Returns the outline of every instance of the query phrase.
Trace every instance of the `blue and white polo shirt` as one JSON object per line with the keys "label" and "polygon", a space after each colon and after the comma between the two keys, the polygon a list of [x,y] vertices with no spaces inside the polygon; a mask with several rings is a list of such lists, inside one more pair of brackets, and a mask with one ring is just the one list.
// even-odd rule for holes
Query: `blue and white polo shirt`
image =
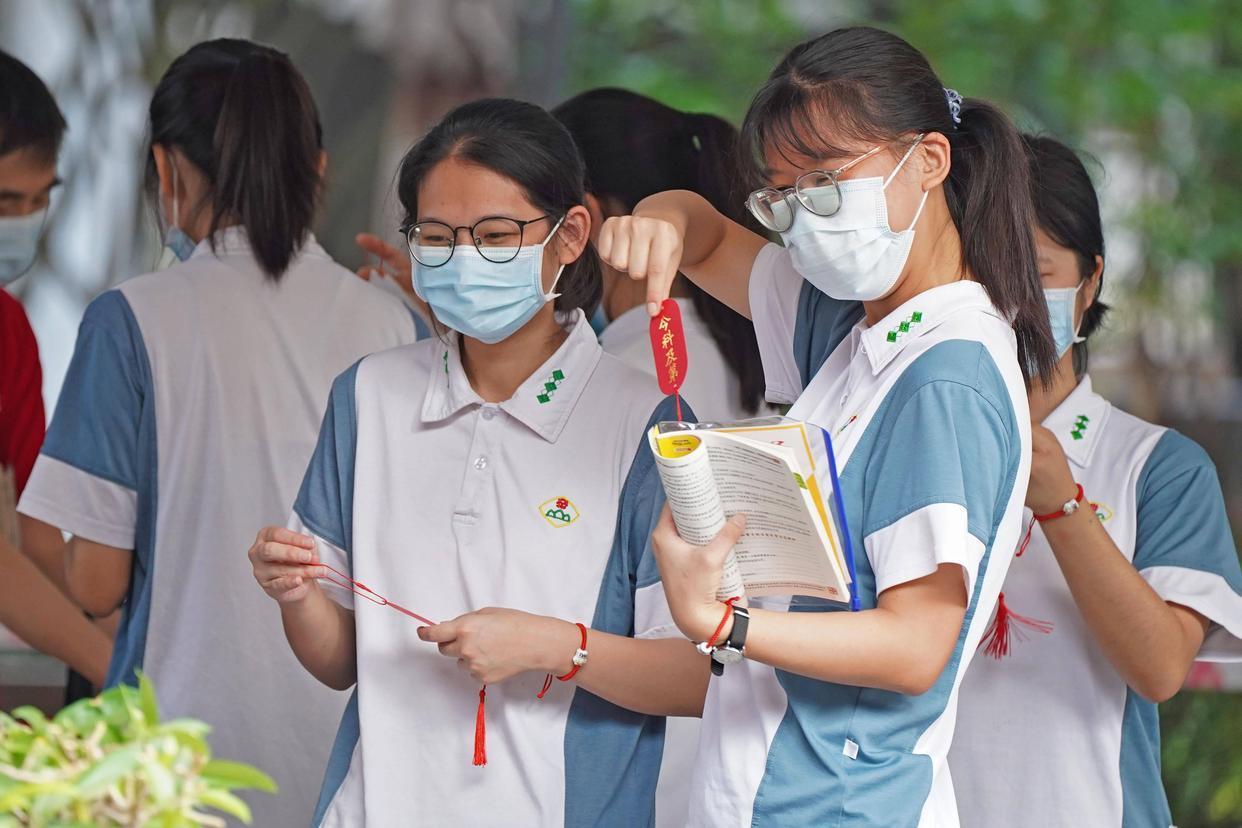
{"label": "blue and white polo shirt", "polygon": [[288,649],[276,604],[257,587],[246,553],[260,526],[283,522],[298,490],[299,476],[314,448],[320,415],[334,376],[367,353],[416,340],[416,322],[404,307],[334,262],[311,237],[276,284],[261,271],[240,226],[220,231],[214,252],[205,239],[188,260],[159,272],[133,278],[96,298],[87,308],[47,438],[19,507],[21,511],[89,541],[134,551],[132,576],[107,682],[133,682],[136,668],[153,678],[165,717],[200,717],[212,726],[211,742],[216,756],[255,764],[278,780],[279,795],[246,794],[258,825],[302,825],[310,820],[317,785],[345,699],[308,676]]}
{"label": "blue and white polo shirt", "polygon": [[[433,339],[368,357],[339,377],[290,524],[317,537],[321,559],[387,597],[431,619],[446,620],[483,607],[507,607],[584,623],[596,630],[639,636],[675,635],[649,545],[663,502],[663,493],[644,437],[651,422],[674,418],[673,400],[663,398],[652,378],[603,353],[585,316],[576,312],[566,341],[507,401],[483,403],[463,372],[456,335],[447,343]],[[314,823],[321,826],[490,825],[649,825],[662,747],[664,720],[625,711],[569,683],[556,682],[542,701],[536,698],[544,677],[531,672],[487,688],[487,766],[471,766],[479,686],[452,660],[416,637],[417,621],[330,587],[326,593],[355,612],[358,682],[339,730]]]}
{"label": "blue and white polo shirt", "polygon": [[[957,825],[957,814],[946,760],[957,709],[957,687],[986,626],[1016,542],[1029,470],[1030,431],[1027,401],[1012,330],[976,282],[958,282],[921,293],[873,326],[847,324],[860,313],[856,304],[833,301],[801,280],[784,250],[774,245],[762,249],[751,275],[750,298],[771,398],[798,398],[789,415],[825,429],[833,436],[863,609],[873,608],[883,590],[931,574],[941,563],[961,566],[970,602],[951,660],[931,690],[919,696],[813,680],[748,660],[727,670],[709,689],[691,808],[692,824],[705,826],[820,825]],[[763,608],[796,612],[848,611],[817,599],[795,596],[785,600],[755,599]]]}
{"label": "blue and white polo shirt", "polygon": [[[1012,645],[1009,656],[998,661],[980,654],[962,686],[958,730],[949,761],[958,787],[963,825],[974,826],[1169,826],[1171,818],[1160,775],[1160,738],[1156,705],[1134,692],[1114,669],[1088,629],[1041,529],[1035,526],[1027,549],[1013,564],[1004,585],[1006,602],[1016,614],[1053,623],[1050,634],[1030,633]],[[1044,422],[1062,444],[1074,476],[1115,545],[1163,600],[1192,608],[1212,621],[1199,656],[1203,660],[1242,661],[1242,572],[1215,468],[1203,450],[1185,436],[1122,412],[1094,391],[1087,376]]]}

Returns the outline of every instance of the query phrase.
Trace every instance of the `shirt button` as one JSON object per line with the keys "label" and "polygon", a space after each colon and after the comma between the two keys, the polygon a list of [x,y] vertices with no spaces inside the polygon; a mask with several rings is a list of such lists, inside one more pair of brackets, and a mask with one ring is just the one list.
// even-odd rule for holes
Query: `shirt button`
{"label": "shirt button", "polygon": [[481,456],[476,458],[474,462],[474,467],[478,470],[484,470],[487,466],[487,460],[485,456]]}
{"label": "shirt button", "polygon": [[482,415],[483,419],[488,420],[492,420],[496,413],[495,409],[485,407],[482,410]]}

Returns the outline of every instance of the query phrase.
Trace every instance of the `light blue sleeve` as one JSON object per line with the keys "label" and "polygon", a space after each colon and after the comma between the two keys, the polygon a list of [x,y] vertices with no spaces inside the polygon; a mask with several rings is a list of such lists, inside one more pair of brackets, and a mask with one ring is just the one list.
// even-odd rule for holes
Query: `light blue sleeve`
{"label": "light blue sleeve", "polygon": [[143,419],[153,402],[149,395],[151,378],[145,346],[133,310],[119,290],[102,293],[86,309],[69,366],[42,453],[99,478],[137,491],[144,470],[141,458],[141,438],[148,437],[154,442],[154,433],[143,435]]}
{"label": "light blue sleeve", "polygon": [[1137,529],[1133,564],[1164,600],[1187,606],[1208,618],[1212,623],[1200,656],[1205,659],[1242,660],[1242,571],[1215,467],[1200,445],[1171,429],[1161,437],[1144,465],[1137,486]]}
{"label": "light blue sleeve", "polygon": [[[984,562],[1012,494],[1020,466],[1022,446],[1013,407],[1000,373],[986,349],[978,343],[953,339],[932,347],[903,372],[863,436],[871,452],[866,462],[862,493],[860,532],[875,579],[875,592],[930,574],[942,563],[960,563],[972,585]],[[850,476],[859,451],[856,447],[845,473]]]}
{"label": "light blue sleeve", "polygon": [[[664,718],[630,712],[581,689],[575,693],[566,725],[565,742],[566,799],[564,824],[622,827],[652,825],[654,820],[654,796],[663,752]],[[658,421],[675,419],[674,401],[669,397],[656,408],[642,434],[621,494],[613,547],[590,628],[626,636],[635,635],[636,609],[642,593],[659,592],[658,601],[663,602],[658,570],[652,556],[650,539],[666,499],[645,434]],[[683,419],[692,420],[694,416],[683,401]]]}
{"label": "light blue sleeve", "polygon": [[318,440],[294,505],[294,511],[307,529],[344,552],[352,564],[352,512],[357,433],[355,386],[359,361],[334,380]]}
{"label": "light blue sleeve", "polygon": [[795,320],[793,343],[794,359],[801,377],[802,387],[806,388],[810,381],[839,344],[844,340],[863,315],[863,308],[860,302],[833,299],[804,280],[799,296]]}

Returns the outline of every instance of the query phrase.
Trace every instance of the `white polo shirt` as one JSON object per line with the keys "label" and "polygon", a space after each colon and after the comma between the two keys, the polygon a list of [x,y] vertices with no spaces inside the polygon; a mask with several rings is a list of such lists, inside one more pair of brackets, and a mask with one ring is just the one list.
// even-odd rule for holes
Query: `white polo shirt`
{"label": "white polo shirt", "polygon": [[[586,319],[577,311],[567,341],[504,402],[484,404],[462,370],[456,336],[448,344],[434,339],[367,357],[338,379],[291,523],[316,535],[322,560],[415,612],[440,621],[487,606],[507,607],[586,623],[590,628],[625,635],[675,635],[650,549],[650,535],[664,501],[644,436],[650,423],[673,418],[672,400],[663,398],[653,379],[603,354]],[[622,710],[568,683],[557,682],[542,700],[535,698],[545,676],[531,672],[487,688],[487,766],[474,768],[471,761],[479,687],[466,672],[416,636],[417,621],[331,588],[327,593],[355,611],[358,683],[340,729],[314,824],[326,826],[489,825],[650,825],[664,720]]]}
{"label": "white polo shirt", "polygon": [[[709,688],[691,808],[691,824],[704,826],[815,825],[957,825],[957,815],[946,761],[957,705],[957,687],[987,623],[1016,542],[1029,468],[1029,416],[1013,331],[976,282],[958,282],[921,293],[872,327],[856,324],[818,371],[814,355],[827,349],[826,340],[860,312],[856,304],[835,302],[802,282],[784,250],[772,244],[759,253],[750,281],[750,300],[770,388],[779,399],[801,393],[789,414],[827,430],[833,437],[862,607],[873,608],[883,590],[933,573],[941,563],[962,566],[970,603],[951,659],[932,689],[918,696],[818,681],[747,660],[729,668]],[[755,600],[766,609],[806,612],[849,611],[819,599]],[[803,391],[800,377],[814,376]]]}
{"label": "white polo shirt", "polygon": [[107,682],[133,682],[136,668],[153,678],[166,717],[199,717],[214,727],[210,739],[215,755],[256,764],[278,780],[279,795],[246,794],[258,825],[291,826],[309,823],[318,782],[345,699],[308,676],[288,649],[276,604],[257,587],[245,553],[260,526],[284,522],[316,439],[318,422],[334,376],[364,354],[415,340],[415,321],[403,306],[332,261],[312,237],[276,284],[259,269],[241,228],[229,228],[219,234],[215,254],[205,240],[186,262],[130,280],[96,298],[87,309],[45,444],[20,503],[21,511],[87,540],[134,551],[133,574]]}
{"label": "white polo shirt", "polygon": [[[1169,826],[1171,818],[1160,775],[1160,737],[1156,705],[1137,695],[1114,669],[1084,622],[1040,526],[1035,527],[1025,553],[1015,560],[1004,585],[1006,603],[1018,614],[1053,623],[1050,634],[1029,633],[1013,642],[1007,658],[977,657],[962,687],[962,710],[950,760],[957,783],[963,824],[971,826]],[[1162,599],[1192,608],[1212,621],[1199,657],[1206,660],[1242,661],[1242,574],[1215,469],[1202,448],[1182,435],[1125,413],[1094,392],[1087,376],[1044,422],[1061,443],[1073,473],[1114,543]]]}

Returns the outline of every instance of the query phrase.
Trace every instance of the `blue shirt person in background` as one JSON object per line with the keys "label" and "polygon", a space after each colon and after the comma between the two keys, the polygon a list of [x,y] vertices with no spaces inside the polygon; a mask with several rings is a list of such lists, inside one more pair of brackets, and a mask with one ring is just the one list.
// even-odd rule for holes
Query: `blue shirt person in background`
{"label": "blue shirt person in background", "polygon": [[[1010,647],[988,646],[995,658],[978,657],[963,683],[958,729],[950,757],[965,826],[1165,826],[1172,822],[1160,775],[1160,740],[1157,705],[1179,691],[1194,659],[1242,661],[1242,574],[1215,467],[1202,449],[1183,435],[1127,414],[1094,391],[1087,370],[1087,346],[1108,310],[1100,298],[1105,259],[1099,207],[1093,184],[1073,151],[1049,137],[1028,137],[1038,258],[1059,359],[1051,386],[1031,389],[1034,453],[1024,519],[1031,535],[1004,583],[1005,612],[994,623],[997,630],[1008,624]],[[1062,515],[1035,523],[1032,515]]]}
{"label": "blue shirt person in background", "polygon": [[330,259],[311,234],[325,165],[317,110],[303,78],[282,52],[243,40],[217,40],[198,44],[174,61],[155,89],[150,108],[149,187],[159,206],[174,264],[158,273],[137,276],[96,298],[87,309],[47,439],[20,504],[21,511],[73,534],[68,557],[68,584],[80,605],[99,616],[124,607],[107,683],[132,682],[137,668],[152,676],[167,715],[199,717],[213,726],[212,747],[223,756],[256,764],[277,779],[280,795],[251,797],[256,823],[283,826],[309,823],[317,785],[345,699],[307,677],[289,652],[269,603],[254,591],[246,561],[236,552],[250,542],[256,525],[283,519],[293,501],[334,376],[367,353],[415,340],[414,320],[400,303],[358,280]]}

